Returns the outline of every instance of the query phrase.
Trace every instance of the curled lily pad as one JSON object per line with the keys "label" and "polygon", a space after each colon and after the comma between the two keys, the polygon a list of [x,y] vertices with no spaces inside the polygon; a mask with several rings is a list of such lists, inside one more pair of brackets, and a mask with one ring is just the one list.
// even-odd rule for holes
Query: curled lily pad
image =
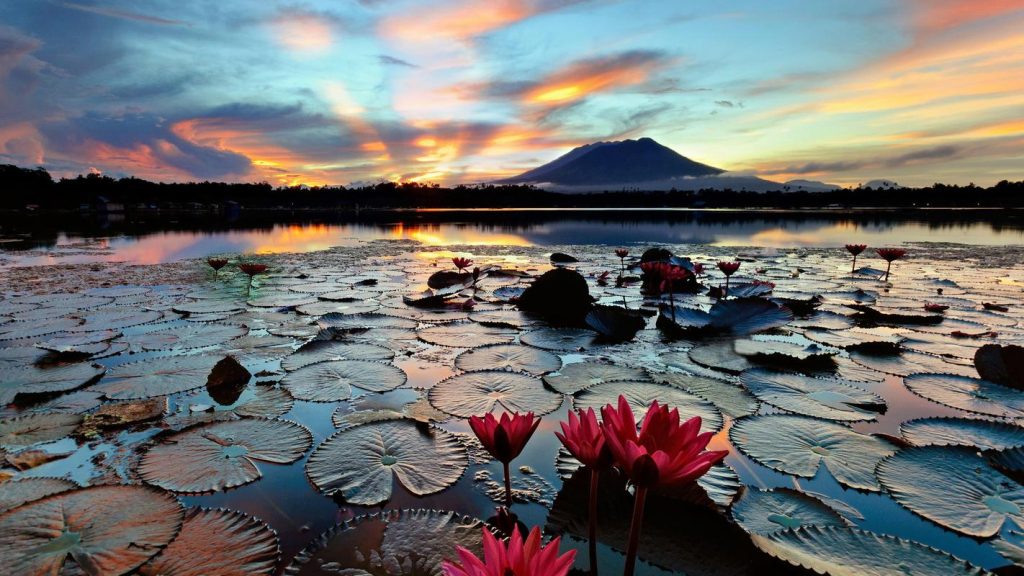
{"label": "curled lily pad", "polygon": [[229,410],[240,416],[273,418],[283,415],[291,410],[295,400],[287,390],[272,385],[258,384],[246,389],[239,400]]}
{"label": "curled lily pad", "polygon": [[140,576],[230,576],[269,575],[274,573],[280,552],[276,533],[262,521],[235,511],[219,509],[192,508],[186,511],[180,533],[162,552],[139,570]]}
{"label": "curled lily pad", "polygon": [[380,304],[375,301],[362,301],[346,302],[321,300],[321,301],[305,304],[297,307],[296,311],[302,314],[316,316],[327,314],[363,314],[375,312],[380,308]]}
{"label": "curled lily pad", "polygon": [[653,374],[655,381],[683,389],[713,403],[722,413],[734,418],[755,414],[759,405],[758,399],[742,386],[714,378],[674,372],[666,372]]}
{"label": "curled lily pad", "polygon": [[517,331],[513,329],[482,325],[470,322],[455,323],[429,327],[417,331],[418,337],[428,343],[451,347],[464,348],[492,344],[509,343],[515,338]]}
{"label": "curled lily pad", "polygon": [[429,390],[428,396],[431,404],[446,413],[465,418],[494,411],[525,412],[533,412],[538,415],[547,414],[559,408],[562,403],[561,395],[547,389],[539,379],[523,374],[505,371],[485,371],[467,372],[442,381]]}
{"label": "curled lily pad", "polygon": [[823,463],[841,485],[869,491],[881,491],[873,469],[879,461],[895,453],[896,447],[879,438],[858,433],[843,425],[810,417],[793,415],[765,415],[738,419],[730,430],[730,439],[738,448],[755,461],[769,468],[785,473],[809,478],[814,476]]}
{"label": "curled lily pad", "polygon": [[945,576],[982,576],[983,571],[950,555],[919,543],[857,529],[832,526],[807,526],[794,530],[786,530],[764,535],[755,535],[751,537],[756,546],[770,555],[819,573],[835,576],[898,576],[907,575],[928,576],[941,574]]}
{"label": "curled lily pad", "polygon": [[926,372],[947,372],[964,376],[972,376],[974,372],[973,368],[950,363],[937,356],[915,352],[905,351],[898,355],[877,355],[853,351],[849,355],[853,361],[864,366],[877,371],[900,376],[908,376],[915,373]]}
{"label": "curled lily pad", "polygon": [[40,443],[50,442],[64,438],[73,432],[82,423],[83,417],[77,414],[57,413],[31,413],[22,416],[0,419],[0,446],[7,448],[18,448]]}
{"label": "curled lily pad", "polygon": [[468,464],[466,450],[451,433],[435,428],[424,429],[409,421],[388,421],[357,426],[337,433],[323,442],[310,456],[306,465],[306,472],[311,482],[323,493],[329,495],[337,494],[350,504],[373,505],[387,501],[391,497],[395,476],[407,490],[419,496],[438,492],[455,483],[464,472]]}
{"label": "curled lily pad", "polygon": [[853,328],[848,330],[809,330],[804,332],[804,336],[810,340],[830,346],[875,354],[897,354],[904,338],[888,329],[870,328]]}
{"label": "curled lily pad", "polygon": [[815,378],[792,373],[761,369],[750,369],[741,373],[741,381],[753,394],[766,403],[791,412],[833,420],[850,421],[873,420],[879,411],[884,411],[886,405],[884,400],[876,395],[856,386],[854,383],[840,380]]}
{"label": "curled lily pad", "polygon": [[691,348],[687,353],[688,358],[696,364],[731,374],[737,374],[754,366],[752,360],[737,353],[734,346],[734,341],[730,339],[718,339]]}
{"label": "curled lily pad", "polygon": [[193,314],[197,315],[206,314],[229,313],[243,310],[245,307],[243,303],[231,300],[215,299],[206,299],[202,300],[178,304],[172,307],[174,311],[186,314]]}
{"label": "curled lily pad", "polygon": [[768,534],[804,526],[837,526],[844,527],[848,524],[837,512],[821,501],[796,490],[788,488],[777,488],[773,490],[761,490],[754,488],[747,488],[731,508],[732,517],[746,532],[753,534]]}
{"label": "curled lily pad", "polygon": [[62,478],[36,477],[27,477],[22,479],[5,482],[0,490],[0,513],[13,509],[23,504],[37,500],[50,495],[78,488],[78,484]]}
{"label": "curled lily pad", "polygon": [[120,331],[114,330],[99,330],[99,331],[71,334],[58,336],[36,345],[36,347],[61,354],[86,354],[91,355],[106,349],[108,341],[121,335]]}
{"label": "curled lily pad", "polygon": [[61,492],[21,506],[0,516],[0,554],[5,570],[12,574],[48,574],[83,573],[102,575],[118,575],[130,572],[161,551],[180,531],[184,512],[178,500],[164,492],[140,486],[108,485]]}
{"label": "curled lily pad", "polygon": [[149,332],[133,338],[132,340],[146,350],[191,349],[218,345],[246,334],[247,330],[241,326],[221,325],[210,323],[203,324],[189,324],[168,329]]}
{"label": "curled lily pad", "polygon": [[469,319],[475,322],[486,325],[502,326],[516,328],[521,328],[535,322],[535,319],[527,313],[514,309],[502,309],[499,310],[475,311],[469,315]]}
{"label": "curled lily pad", "polygon": [[782,326],[794,319],[791,311],[770,301],[757,298],[742,298],[733,300],[722,300],[715,303],[708,312],[691,308],[676,307],[674,313],[662,311],[659,322],[667,322],[672,328],[701,335],[724,334],[739,336],[755,333]]}
{"label": "curled lily pad", "polygon": [[362,424],[392,420],[408,419],[424,424],[428,424],[436,422],[441,422],[449,418],[447,414],[434,408],[424,397],[416,401],[406,404],[397,409],[387,408],[376,408],[351,411],[341,407],[332,414],[332,422],[336,428],[343,430]]}
{"label": "curled lily pad", "polygon": [[108,378],[92,388],[103,393],[108,399],[140,399],[173,394],[190,390],[204,386],[211,371],[221,358],[210,355],[198,355],[194,356],[179,356],[155,358],[117,366],[108,373]]}
{"label": "curled lily pad", "polygon": [[360,360],[389,361],[394,358],[394,352],[387,348],[370,344],[358,343],[350,343],[328,340],[315,340],[304,345],[282,361],[281,367],[290,372],[302,367],[321,362],[343,360]]}
{"label": "curled lily pad", "polygon": [[497,370],[508,370],[524,372],[538,376],[544,374],[555,371],[562,367],[562,360],[556,355],[537,348],[513,344],[499,344],[473,348],[458,355],[455,359],[455,367],[464,371],[470,371],[490,369]]}
{"label": "curled lily pad", "polygon": [[904,379],[904,384],[914,393],[927,399],[955,408],[986,415],[1011,418],[1024,417],[1024,400],[1019,391],[996,384],[985,380],[950,374],[935,374],[923,373],[910,375]]}
{"label": "curled lily pad", "polygon": [[964,447],[925,446],[904,449],[879,464],[877,471],[878,479],[895,500],[910,510],[943,526],[967,535],[984,538],[996,534],[1007,519],[1020,526],[1024,521],[1024,487],[998,471],[973,449]]}
{"label": "curled lily pad", "polygon": [[394,365],[362,360],[340,360],[338,361],[322,362],[303,367],[291,372],[281,380],[281,386],[286,389],[297,399],[318,402],[334,402],[349,399],[353,386],[366,391],[381,392],[392,390],[401,386],[408,380],[404,371]]}
{"label": "curled lily pad", "polygon": [[637,332],[643,329],[646,325],[646,318],[638,312],[615,306],[598,305],[592,308],[587,314],[584,320],[589,327],[599,333],[604,340],[611,342],[621,342],[633,339]]}
{"label": "curled lily pad", "polygon": [[823,347],[815,343],[806,345],[777,340],[744,338],[736,340],[733,345],[736,353],[749,358],[756,362],[786,363],[799,364],[804,366],[821,364],[831,362],[831,358],[837,354],[838,350]]}
{"label": "curled lily pad", "polygon": [[249,334],[225,343],[220,351],[226,355],[234,357],[243,363],[265,361],[282,358],[293,352],[294,340],[290,338],[270,335],[258,336]]}
{"label": "curled lily pad", "polygon": [[576,328],[542,328],[523,333],[520,337],[520,341],[524,344],[547,350],[558,351],[573,351],[586,350],[596,346],[599,334],[592,330]]}
{"label": "curled lily pad", "polygon": [[644,369],[599,362],[580,362],[566,365],[560,369],[558,373],[545,375],[544,382],[559,392],[566,394],[575,394],[597,384],[614,381],[651,381],[651,377]]}
{"label": "curled lily pad", "polygon": [[5,405],[13,402],[18,394],[39,394],[69,391],[80,387],[98,378],[104,374],[105,368],[99,365],[87,363],[75,363],[63,365],[40,367],[28,365],[0,369],[0,405]]}
{"label": "curled lily pad", "polygon": [[333,527],[300,552],[285,572],[288,576],[388,575],[399,574],[441,574],[442,560],[451,559],[456,547],[462,547],[482,558],[481,521],[449,511],[429,510],[388,510],[375,515],[358,517]]}
{"label": "curled lily pad", "polygon": [[671,409],[678,409],[682,421],[699,415],[702,419],[701,432],[711,431],[715,432],[721,429],[723,425],[722,415],[714,405],[698,396],[674,387],[648,382],[609,382],[591,387],[578,394],[574,400],[575,408],[583,410],[593,408],[597,413],[603,407],[609,404],[615,406],[620,395],[625,397],[633,410],[638,423],[654,400]]}
{"label": "curled lily pad", "polygon": [[855,323],[847,316],[829,311],[819,310],[806,317],[795,320],[790,325],[802,328],[811,328],[821,330],[842,330],[852,327]]}
{"label": "curled lily pad", "polygon": [[259,479],[262,474],[256,462],[287,464],[299,459],[312,443],[312,436],[306,428],[288,421],[259,418],[248,418],[234,421],[218,422],[187,429],[168,437],[148,450],[142,457],[138,471],[143,480],[147,483],[177,492],[196,493],[216,491],[243,485]]}
{"label": "curled lily pad", "polygon": [[1024,446],[1024,427],[998,421],[978,419],[936,417],[912,420],[902,423],[900,428],[902,436],[913,445],[920,446],[936,445],[941,446],[957,445],[964,446],[974,446],[984,450],[1003,450],[1009,448]]}

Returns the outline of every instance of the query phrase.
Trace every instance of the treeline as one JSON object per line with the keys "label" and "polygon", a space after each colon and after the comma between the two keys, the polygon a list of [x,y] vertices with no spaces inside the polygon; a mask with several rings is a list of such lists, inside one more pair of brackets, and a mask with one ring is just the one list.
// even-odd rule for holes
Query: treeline
{"label": "treeline", "polygon": [[267,183],[230,183],[216,182],[156,183],[132,177],[119,179],[93,174],[56,180],[43,168],[29,169],[0,164],[0,208],[17,210],[31,206],[46,209],[80,210],[119,204],[128,212],[143,207],[190,209],[199,204],[206,206],[236,203],[247,209],[344,209],[504,207],[604,207],[783,208],[865,207],[1024,207],[1024,181],[1002,181],[990,188],[937,184],[929,187],[912,189],[844,189],[826,192],[782,191],[760,193],[739,190],[661,191],[609,191],[584,194],[559,194],[524,185],[481,185],[446,187],[430,184],[384,182],[362,187],[274,187]]}

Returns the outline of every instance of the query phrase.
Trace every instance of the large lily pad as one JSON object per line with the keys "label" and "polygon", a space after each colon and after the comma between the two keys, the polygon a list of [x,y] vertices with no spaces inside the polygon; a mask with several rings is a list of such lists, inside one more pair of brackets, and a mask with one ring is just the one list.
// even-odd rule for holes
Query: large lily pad
{"label": "large lily pad", "polygon": [[752,539],[755,545],[768,554],[819,573],[835,576],[930,576],[934,575],[953,576],[980,576],[983,571],[961,560],[930,547],[911,541],[852,528],[808,526],[793,530],[788,530],[766,535],[753,535]]}
{"label": "large lily pad", "polygon": [[27,321],[10,322],[0,325],[0,341],[28,338],[32,338],[70,330],[74,328],[80,324],[80,320],[76,318],[57,318],[38,321]]}
{"label": "large lily pad", "polygon": [[558,351],[574,351],[587,350],[596,346],[600,335],[592,330],[576,328],[541,328],[520,334],[520,341],[524,344],[547,350]]}
{"label": "large lily pad", "polygon": [[394,352],[387,348],[370,344],[358,343],[351,343],[329,340],[317,340],[304,345],[282,361],[281,367],[290,372],[302,367],[321,362],[343,360],[360,360],[389,361],[394,358]]}
{"label": "large lily pad", "polygon": [[981,419],[935,417],[907,421],[901,424],[901,434],[911,444],[919,446],[935,445],[942,446],[958,445],[963,446],[973,446],[985,450],[1003,450],[1009,448],[1024,446],[1024,427],[1002,422]]}
{"label": "large lily pad", "polygon": [[401,574],[416,575],[440,575],[443,560],[454,558],[453,552],[458,547],[465,548],[482,558],[482,521],[450,511],[428,510],[388,510],[375,515],[358,517],[333,527],[300,552],[285,572],[288,576],[319,576],[360,575],[389,576]]}
{"label": "large lily pad", "polygon": [[992,536],[998,532],[1007,519],[1021,526],[1024,522],[1024,487],[998,471],[973,449],[964,447],[925,446],[904,449],[878,464],[877,477],[895,500],[912,511],[941,525],[961,533],[982,538]]}
{"label": "large lily pad", "polygon": [[878,462],[896,452],[896,447],[879,438],[858,433],[838,423],[798,415],[766,415],[738,419],[730,430],[730,440],[752,459],[769,468],[785,473],[808,478],[815,476],[822,463],[842,485],[869,491],[880,491],[880,486],[874,475],[874,469]]}
{"label": "large lily pad", "polygon": [[556,355],[546,351],[532,347],[513,344],[499,344],[473,348],[458,355],[455,359],[455,367],[464,371],[487,370],[509,370],[529,373],[538,376],[558,370],[562,365],[561,359]]}
{"label": "large lily pad", "polygon": [[276,533],[262,521],[238,512],[221,509],[190,508],[186,513],[180,533],[161,553],[138,571],[141,576],[250,576],[269,575],[274,572],[279,555],[278,539]]}
{"label": "large lily pad", "polygon": [[211,323],[189,324],[168,329],[149,332],[135,337],[131,340],[146,350],[191,349],[218,345],[246,334],[248,330],[240,326],[222,325]]}
{"label": "large lily pad", "polygon": [[691,308],[676,307],[674,313],[663,311],[659,319],[680,330],[702,334],[725,334],[740,336],[767,330],[785,325],[794,318],[791,311],[771,301],[758,298],[739,298],[741,299],[717,301],[708,312]]}
{"label": "large lily pad", "polygon": [[54,366],[38,367],[30,364],[0,369],[0,406],[13,402],[18,394],[40,394],[69,391],[80,387],[104,375],[105,368],[96,364],[84,363],[76,363]]}
{"label": "large lily pad", "polygon": [[61,439],[69,435],[81,424],[83,417],[77,414],[61,413],[31,413],[26,415],[0,419],[0,446],[7,448],[18,448],[40,443],[50,442]]}
{"label": "large lily pad", "polygon": [[466,348],[490,344],[508,343],[512,341],[518,333],[515,329],[483,325],[470,322],[460,322],[424,328],[417,331],[418,337],[426,342],[449,347]]}
{"label": "large lily pad", "polygon": [[741,382],[759,399],[774,406],[794,413],[834,420],[847,421],[873,420],[879,411],[885,411],[885,401],[876,395],[858,387],[854,383],[841,380],[815,378],[793,373],[761,369],[750,369],[741,373]]}
{"label": "large lily pad", "polygon": [[62,478],[38,477],[28,477],[23,479],[8,481],[0,485],[0,513],[10,510],[29,502],[35,501],[50,495],[78,488],[78,484]]}
{"label": "large lily pad", "polygon": [[563,367],[557,373],[545,375],[543,379],[545,383],[563,394],[575,394],[597,384],[614,381],[647,381],[652,378],[644,369],[605,363],[588,361],[570,364]]}
{"label": "large lily pad", "polygon": [[424,424],[446,421],[449,417],[447,414],[436,409],[424,398],[394,408],[380,407],[356,410],[343,406],[336,409],[332,416],[332,422],[336,428],[343,430],[367,423],[407,419]]}
{"label": "large lily pad", "polygon": [[533,412],[538,415],[547,414],[559,408],[562,402],[562,396],[546,388],[539,379],[523,374],[505,371],[489,370],[485,371],[467,372],[441,381],[429,391],[428,396],[432,405],[441,410],[452,415],[466,418],[476,415],[482,415],[492,411]]}
{"label": "large lily pad", "polygon": [[249,418],[197,426],[167,437],[144,453],[139,466],[139,474],[147,483],[177,492],[199,493],[223,490],[252,482],[263,476],[256,462],[283,464],[294,462],[310,447],[312,440],[310,432],[302,426],[288,421],[259,418]]}
{"label": "large lily pad", "polygon": [[349,399],[353,386],[366,391],[381,392],[392,390],[401,386],[407,381],[406,373],[394,365],[378,362],[359,360],[337,360],[339,361],[321,362],[300,368],[291,372],[281,380],[281,386],[286,389],[297,399],[318,402],[334,402]]}
{"label": "large lily pad", "polygon": [[910,351],[905,351],[898,355],[877,355],[854,351],[850,353],[850,358],[855,362],[873,370],[899,376],[908,376],[915,373],[928,372],[947,372],[964,376],[971,376],[975,374],[973,368],[944,361],[941,357]]}
{"label": "large lily pad", "polygon": [[0,560],[6,572],[19,575],[94,574],[100,576],[116,576],[130,572],[161,551],[177,534],[181,526],[184,512],[179,501],[166,493],[141,486],[111,485],[62,492],[21,506],[0,516]]}
{"label": "large lily pad", "polygon": [[222,359],[211,355],[199,355],[195,356],[179,356],[155,358],[117,366],[108,373],[108,378],[91,388],[101,392],[108,398],[117,400],[140,399],[173,394],[198,388],[204,386],[212,369]]}
{"label": "large lily pad", "polygon": [[986,415],[1011,418],[1024,417],[1024,398],[1019,391],[996,384],[985,380],[950,374],[932,374],[924,373],[911,375],[903,379],[905,384],[912,392],[927,399],[955,408]]}
{"label": "large lily pad", "polygon": [[736,418],[753,414],[757,411],[759,404],[758,399],[742,386],[719,379],[685,373],[670,372],[652,374],[655,381],[686,390],[714,404],[723,414]]}
{"label": "large lily pad", "polygon": [[746,532],[753,534],[770,534],[803,526],[847,526],[846,521],[837,512],[821,501],[796,490],[788,488],[777,488],[773,490],[762,490],[747,487],[731,508],[732,517]]}
{"label": "large lily pad", "polygon": [[660,405],[678,409],[682,421],[699,415],[702,419],[701,432],[709,431],[716,432],[722,428],[724,422],[721,414],[713,404],[696,395],[675,387],[649,382],[609,382],[591,387],[577,395],[574,401],[575,408],[583,410],[593,408],[597,413],[603,407],[609,404],[616,407],[619,395],[624,396],[633,410],[638,422],[642,419],[647,410],[654,401],[658,401]]}
{"label": "large lily pad", "polygon": [[152,322],[161,319],[162,315],[159,311],[137,309],[129,307],[116,307],[94,312],[85,316],[82,323],[67,330],[72,332],[110,330],[119,330]]}
{"label": "large lily pad", "polygon": [[420,496],[438,492],[455,483],[464,472],[468,464],[466,450],[451,433],[435,428],[423,428],[410,421],[389,421],[365,424],[341,431],[324,441],[310,456],[306,465],[306,472],[311,482],[322,492],[328,495],[337,494],[350,504],[373,505],[385,502],[391,498],[395,476],[408,491]]}

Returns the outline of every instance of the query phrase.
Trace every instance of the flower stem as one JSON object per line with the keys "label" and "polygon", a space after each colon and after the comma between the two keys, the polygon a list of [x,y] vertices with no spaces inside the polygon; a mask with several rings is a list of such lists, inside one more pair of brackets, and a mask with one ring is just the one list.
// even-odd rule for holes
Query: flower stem
{"label": "flower stem", "polygon": [[888,261],[887,268],[884,281],[888,282],[889,278],[889,275],[892,261]]}
{"label": "flower stem", "polygon": [[730,276],[726,276],[726,283],[725,290],[723,294],[723,298],[728,296],[729,285],[730,281]]}
{"label": "flower stem", "polygon": [[643,519],[645,502],[647,491],[646,487],[637,486],[635,493],[634,507],[629,536],[625,567],[623,576],[633,576],[635,568],[635,564],[639,542],[639,536]]}
{"label": "flower stem", "polygon": [[509,463],[504,461],[503,465],[504,471],[504,479],[505,493],[506,507],[510,508],[513,502],[512,495]]}
{"label": "flower stem", "polygon": [[676,320],[675,310],[674,303],[674,297],[670,286],[670,293],[669,291],[670,299],[670,305],[672,320],[674,323]]}
{"label": "flower stem", "polygon": [[853,263],[851,269],[851,274],[855,273],[856,269],[856,267],[857,255],[854,255],[853,258]]}
{"label": "flower stem", "polygon": [[597,514],[598,498],[599,472],[597,468],[592,468],[591,473],[588,524],[589,555],[590,561],[590,571],[593,576],[597,576],[598,569],[597,556]]}

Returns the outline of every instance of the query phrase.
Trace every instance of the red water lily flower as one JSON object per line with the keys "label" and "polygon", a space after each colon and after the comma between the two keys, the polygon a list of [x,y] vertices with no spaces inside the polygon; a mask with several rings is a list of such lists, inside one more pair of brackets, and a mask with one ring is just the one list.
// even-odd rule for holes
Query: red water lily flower
{"label": "red water lily flower", "polygon": [[568,452],[590,470],[590,482],[588,528],[589,557],[592,572],[596,572],[597,560],[597,515],[599,479],[601,471],[611,465],[612,458],[604,438],[604,434],[599,424],[593,408],[589,408],[585,411],[569,411],[568,422],[560,422],[561,433],[556,430],[555,434]]}
{"label": "red water lily flower", "polygon": [[620,248],[615,250],[615,255],[621,259],[625,258],[629,253],[630,252],[626,249]]}
{"label": "red water lily flower", "polygon": [[453,263],[460,272],[474,263],[472,259],[463,257],[453,257],[452,260]]}
{"label": "red water lily flower", "polygon": [[264,273],[268,269],[267,265],[262,264],[250,263],[241,263],[237,266],[242,272],[251,277],[258,274]]}
{"label": "red water lily flower", "polygon": [[737,261],[725,262],[727,261],[721,261],[717,263],[717,266],[724,275],[728,277],[734,274],[741,266],[741,262]]}
{"label": "red water lily flower", "polygon": [[703,274],[705,271],[704,264],[695,262],[691,265],[693,265],[693,273],[697,275]]}
{"label": "red water lily flower", "polygon": [[856,270],[856,263],[858,255],[862,253],[868,246],[865,244],[847,244],[845,246],[847,250],[853,257],[853,263],[851,269],[851,273],[854,273]]}
{"label": "red water lily flower", "polygon": [[213,270],[218,271],[228,264],[228,260],[223,258],[209,258],[207,261],[208,264]]}
{"label": "red water lily flower", "polygon": [[942,312],[949,309],[949,305],[944,305],[933,303],[924,303],[924,309],[929,312]]}
{"label": "red water lily flower", "polygon": [[482,418],[476,416],[470,417],[469,422],[471,428],[485,449],[496,459],[503,463],[505,477],[506,505],[511,507],[512,499],[509,466],[509,462],[520,455],[525,446],[539,425],[541,419],[535,416],[532,411],[525,414],[513,413],[503,413],[499,420],[490,412]]}
{"label": "red water lily flower", "polygon": [[575,560],[575,550],[570,550],[559,556],[560,537],[553,538],[546,546],[541,543],[541,534],[539,528],[534,527],[524,541],[519,530],[514,530],[507,543],[501,541],[486,528],[482,528],[483,540],[483,560],[462,546],[457,546],[458,563],[446,559],[442,565],[444,576],[566,576],[572,567]]}
{"label": "red water lily flower", "polygon": [[884,281],[888,281],[892,262],[906,255],[906,250],[898,248],[881,248],[876,249],[876,253],[888,263],[884,279]]}

